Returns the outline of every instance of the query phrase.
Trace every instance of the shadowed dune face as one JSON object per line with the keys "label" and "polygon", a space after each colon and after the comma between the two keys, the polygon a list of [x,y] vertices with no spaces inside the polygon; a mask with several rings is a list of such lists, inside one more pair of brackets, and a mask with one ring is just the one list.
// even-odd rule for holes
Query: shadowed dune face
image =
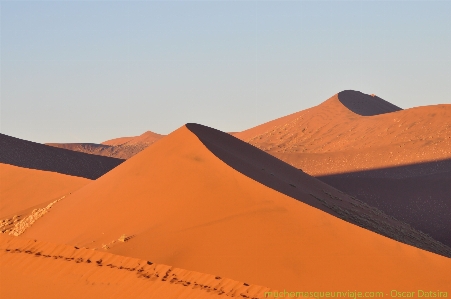
{"label": "shadowed dune face", "polygon": [[[177,130],[99,179],[79,190],[57,204],[50,213],[43,217],[24,233],[24,237],[105,250],[116,254],[144,259],[278,289],[322,288],[326,285],[330,288],[368,288],[377,286],[389,290],[395,281],[399,288],[415,285],[421,288],[442,289],[451,282],[451,260],[447,258],[398,242],[349,223],[268,187],[227,165],[234,158],[238,164],[251,158],[239,148],[224,145],[228,137],[221,137],[217,131],[196,125],[188,125]],[[291,181],[284,182],[290,188],[300,189],[302,202],[312,199],[328,204],[347,200],[347,196],[297,170],[297,179],[295,187],[290,186]],[[265,155],[267,161],[250,160],[246,166],[253,172],[263,165],[274,174],[263,174],[274,179],[280,185],[286,178],[281,162]],[[123,233],[131,237],[125,242],[116,242]],[[215,145],[220,147],[214,154],[210,151]],[[354,209],[360,209],[356,200]],[[228,163],[221,161],[227,156]],[[227,152],[218,154],[219,149]]]}
{"label": "shadowed dune face", "polygon": [[451,202],[450,198],[451,190],[451,159],[424,163],[388,168],[345,173],[317,177],[322,181],[375,207],[400,220],[410,224],[415,228],[424,232],[446,245],[451,246]]}
{"label": "shadowed dune face", "polygon": [[369,95],[356,91],[350,90],[346,90],[338,93],[338,98],[341,103],[348,109],[357,114],[363,116],[372,116],[387,113],[394,112],[402,110],[401,108],[394,105],[374,95]]}
{"label": "shadowed dune face", "polygon": [[74,176],[82,177],[90,179],[96,179],[123,162],[124,160],[112,158],[86,154],[45,145],[23,140],[2,134],[0,134],[0,163],[10,164],[16,166],[40,170],[51,171]]}
{"label": "shadowed dune face", "polygon": [[22,215],[25,210],[29,209],[56,199],[62,196],[74,191],[92,181],[84,178],[65,175],[53,172],[43,171],[32,169],[23,168],[11,165],[0,163],[0,219],[17,215]]}

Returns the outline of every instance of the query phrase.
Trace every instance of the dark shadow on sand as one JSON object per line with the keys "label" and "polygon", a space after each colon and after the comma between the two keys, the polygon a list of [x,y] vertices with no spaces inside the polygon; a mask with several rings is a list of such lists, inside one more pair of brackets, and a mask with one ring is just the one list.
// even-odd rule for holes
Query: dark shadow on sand
{"label": "dark shadow on sand", "polygon": [[2,134],[0,134],[0,163],[4,163],[21,167],[54,172],[91,179],[96,179],[125,161],[121,159],[92,155],[59,148],[23,140]]}
{"label": "dark shadow on sand", "polygon": [[381,98],[374,96],[368,95],[358,91],[346,90],[338,93],[338,98],[341,103],[347,108],[353,112],[362,116],[371,116],[393,112],[402,110],[401,108],[386,101]]}
{"label": "dark shadow on sand", "polygon": [[375,207],[396,218],[409,224],[413,227],[426,233],[446,245],[451,246],[451,159],[395,167],[338,174],[316,177],[324,182]]}

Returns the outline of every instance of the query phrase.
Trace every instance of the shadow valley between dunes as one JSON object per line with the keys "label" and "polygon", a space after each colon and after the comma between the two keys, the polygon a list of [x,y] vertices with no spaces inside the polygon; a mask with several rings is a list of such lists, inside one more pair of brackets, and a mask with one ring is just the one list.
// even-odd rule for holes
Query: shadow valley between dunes
{"label": "shadow valley between dunes", "polygon": [[335,174],[316,177],[322,181],[348,194],[356,197],[371,206],[375,207],[396,218],[409,224],[416,229],[428,234],[437,240],[451,247],[451,159],[436,161],[393,167]]}

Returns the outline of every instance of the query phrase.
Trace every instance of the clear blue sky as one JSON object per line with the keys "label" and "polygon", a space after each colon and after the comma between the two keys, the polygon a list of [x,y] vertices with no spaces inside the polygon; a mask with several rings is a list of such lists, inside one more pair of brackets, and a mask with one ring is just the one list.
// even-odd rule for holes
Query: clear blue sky
{"label": "clear blue sky", "polygon": [[225,131],[239,131],[318,104],[339,91],[352,89],[375,94],[403,108],[451,102],[451,1],[5,1],[1,3],[1,133],[38,142],[100,142],[114,137],[136,135],[148,130],[166,134],[188,122],[196,122]]}

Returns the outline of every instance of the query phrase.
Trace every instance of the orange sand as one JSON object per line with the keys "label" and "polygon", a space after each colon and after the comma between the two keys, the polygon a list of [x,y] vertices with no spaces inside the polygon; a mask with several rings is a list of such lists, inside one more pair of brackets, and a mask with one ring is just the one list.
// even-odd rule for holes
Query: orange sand
{"label": "orange sand", "polygon": [[165,136],[166,135],[161,135],[150,131],[146,131],[146,132],[138,136],[132,137],[122,137],[109,140],[103,142],[100,144],[107,145],[115,146],[124,145],[148,144],[151,144],[155,142]]}
{"label": "orange sand", "polygon": [[[82,246],[171,265],[178,267],[278,289],[301,290],[382,290],[403,289],[448,290],[451,285],[451,260],[387,238],[344,221],[271,189],[234,170],[210,152],[190,130],[182,127],[127,161],[97,180],[74,193],[54,206],[51,212],[40,219],[22,236],[45,241]],[[131,237],[127,242],[117,242],[122,233]]]}
{"label": "orange sand", "polygon": [[17,214],[18,216],[23,211],[53,200],[74,191],[91,182],[91,180],[83,178],[61,174],[54,172],[24,168],[0,163],[0,219]]}
{"label": "orange sand", "polygon": [[264,291],[272,291],[267,288],[254,285],[245,285],[241,282],[211,275],[194,272],[163,265],[153,264],[149,265],[147,261],[94,251],[88,249],[65,245],[59,245],[31,240],[18,237],[11,237],[0,235],[0,294],[2,298],[90,298],[177,298],[225,298],[249,296],[246,298],[264,298]]}
{"label": "orange sand", "polygon": [[[312,175],[323,175],[387,167],[432,161],[451,158],[451,105],[440,105],[420,107],[371,116],[362,116],[353,112],[340,101],[338,93],[318,106],[289,115],[233,135]],[[370,105],[366,111],[369,115],[372,110],[380,111]]]}

